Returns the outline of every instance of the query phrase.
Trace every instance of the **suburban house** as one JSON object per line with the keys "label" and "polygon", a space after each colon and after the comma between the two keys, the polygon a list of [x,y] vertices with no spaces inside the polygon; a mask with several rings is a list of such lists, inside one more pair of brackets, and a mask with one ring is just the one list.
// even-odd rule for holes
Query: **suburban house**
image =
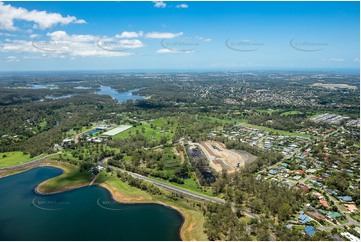
{"label": "suburban house", "polygon": [[338,196],[339,199],[344,202],[348,203],[353,202],[352,198],[349,196]]}
{"label": "suburban house", "polygon": [[311,220],[312,219],[308,216],[304,214],[298,216],[298,220],[299,222],[304,224],[310,222]]}
{"label": "suburban house", "polygon": [[313,226],[307,226],[304,230],[307,235],[312,236],[317,232]]}

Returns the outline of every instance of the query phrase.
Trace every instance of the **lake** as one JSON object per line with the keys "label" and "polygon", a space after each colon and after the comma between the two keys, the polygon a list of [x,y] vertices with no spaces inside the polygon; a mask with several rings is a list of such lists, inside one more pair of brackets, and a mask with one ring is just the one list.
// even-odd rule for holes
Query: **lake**
{"label": "lake", "polygon": [[31,89],[49,89],[51,90],[58,89],[58,86],[53,84],[30,84],[27,86]]}
{"label": "lake", "polygon": [[114,201],[107,190],[98,186],[92,186],[52,195],[39,195],[34,192],[34,188],[43,181],[63,173],[60,169],[52,167],[40,167],[18,174],[0,179],[0,189],[1,193],[0,200],[0,240],[108,240],[180,240],[179,230],[184,219],[177,211],[158,204],[121,204]]}
{"label": "lake", "polygon": [[139,90],[139,89],[130,90],[126,92],[119,92],[115,89],[110,87],[111,86],[102,86],[104,85],[100,86],[100,91],[97,91],[96,94],[103,95],[109,95],[114,99],[118,100],[120,102],[125,102],[128,100],[132,100],[143,99],[144,97],[145,96],[133,95],[133,92],[135,92]]}

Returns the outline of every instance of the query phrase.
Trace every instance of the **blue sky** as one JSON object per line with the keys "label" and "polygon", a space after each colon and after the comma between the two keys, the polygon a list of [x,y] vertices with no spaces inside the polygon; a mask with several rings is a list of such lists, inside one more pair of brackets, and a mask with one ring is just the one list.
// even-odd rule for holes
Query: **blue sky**
{"label": "blue sky", "polygon": [[0,71],[75,70],[233,70],[266,69],[292,69],[359,68],[360,32],[359,20],[360,16],[359,2],[50,2],[0,2]]}

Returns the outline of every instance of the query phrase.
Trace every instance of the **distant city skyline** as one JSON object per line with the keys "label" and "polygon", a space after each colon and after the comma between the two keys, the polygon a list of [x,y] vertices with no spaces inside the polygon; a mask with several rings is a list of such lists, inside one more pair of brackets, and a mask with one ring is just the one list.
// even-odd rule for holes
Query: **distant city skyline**
{"label": "distant city skyline", "polygon": [[198,71],[237,70],[242,71],[246,70],[333,69],[359,69],[360,37],[360,13],[359,2],[186,2],[174,2],[0,2],[0,71],[104,70],[115,70],[126,71],[137,70],[148,71],[167,70],[172,71],[183,70]]}

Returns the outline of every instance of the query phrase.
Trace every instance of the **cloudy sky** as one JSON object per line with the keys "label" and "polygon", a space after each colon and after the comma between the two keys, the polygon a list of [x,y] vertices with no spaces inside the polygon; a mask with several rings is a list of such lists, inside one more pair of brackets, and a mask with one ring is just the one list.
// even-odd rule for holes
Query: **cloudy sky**
{"label": "cloudy sky", "polygon": [[360,47],[359,30],[359,2],[164,2],[153,2],[0,2],[0,71],[75,70],[237,70],[260,69],[335,68],[358,68]]}

